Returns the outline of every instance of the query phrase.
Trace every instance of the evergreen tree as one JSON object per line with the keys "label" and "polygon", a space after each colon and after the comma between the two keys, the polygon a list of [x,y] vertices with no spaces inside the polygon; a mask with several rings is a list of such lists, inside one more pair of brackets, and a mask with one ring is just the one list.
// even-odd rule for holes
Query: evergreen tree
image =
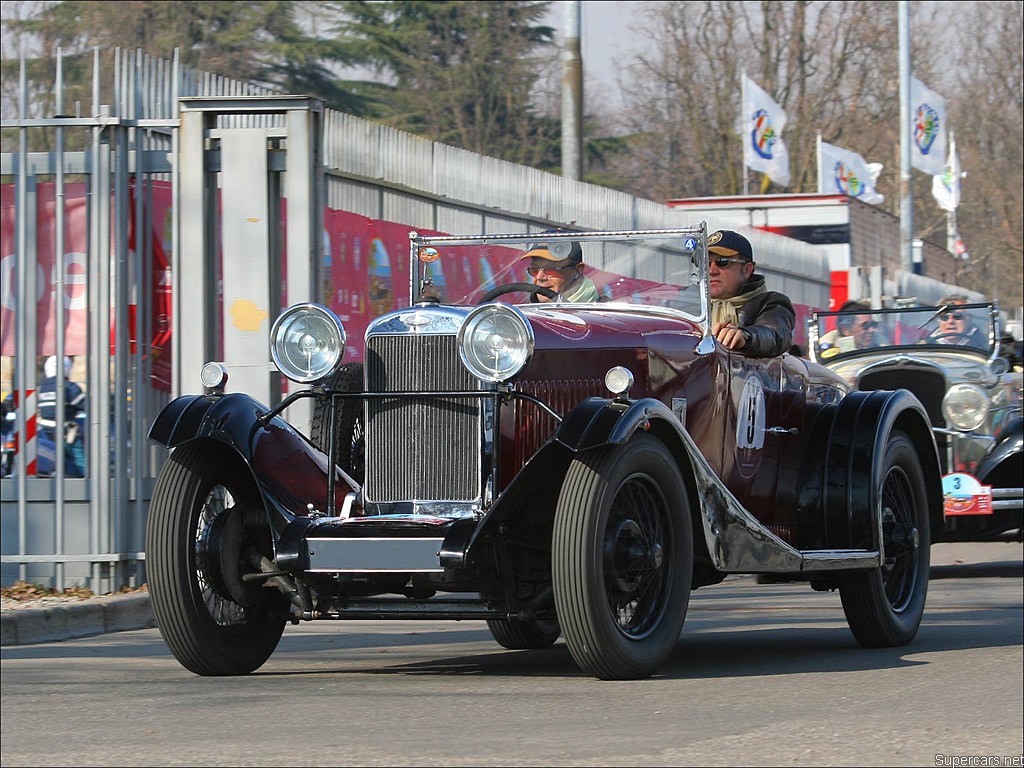
{"label": "evergreen tree", "polygon": [[[28,18],[7,21],[6,26],[13,32],[30,35],[37,41],[41,56],[29,63],[34,76],[52,78],[54,55],[57,47],[63,48],[67,64],[66,75],[70,89],[79,86],[81,99],[88,99],[92,48],[137,50],[169,60],[178,48],[182,63],[199,70],[265,86],[287,93],[300,93],[321,97],[333,108],[360,115],[370,111],[376,85],[339,80],[330,69],[331,65],[360,63],[340,42],[318,39],[304,30],[300,17],[317,6],[281,0],[125,0],[121,2],[91,2],[79,0],[38,3]],[[17,73],[11,61],[5,62],[5,80]]]}
{"label": "evergreen tree", "polygon": [[381,119],[390,125],[473,151],[537,167],[550,167],[558,165],[558,122],[540,110],[541,86],[557,65],[553,28],[539,24],[549,3],[496,0],[492,2],[442,0],[435,2],[353,0],[325,4],[339,16],[334,28],[338,35],[335,41],[359,60],[371,62],[390,89],[382,98]]}

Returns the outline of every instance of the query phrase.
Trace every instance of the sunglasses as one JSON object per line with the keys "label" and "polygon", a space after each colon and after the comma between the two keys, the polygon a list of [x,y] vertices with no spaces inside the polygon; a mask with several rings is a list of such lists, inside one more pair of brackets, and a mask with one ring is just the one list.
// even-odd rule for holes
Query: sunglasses
{"label": "sunglasses", "polygon": [[940,320],[944,321],[959,320],[964,318],[965,313],[961,312],[948,312],[940,315]]}
{"label": "sunglasses", "polygon": [[712,263],[716,265],[720,269],[724,269],[728,268],[730,264],[737,263],[747,263],[746,259],[734,257],[728,257],[721,256],[711,259]]}
{"label": "sunglasses", "polygon": [[562,276],[563,271],[569,267],[559,268],[543,268],[531,266],[527,268],[528,275],[535,276],[542,273],[547,276],[554,277]]}
{"label": "sunglasses", "polygon": [[854,329],[857,330],[869,330],[874,329],[878,327],[878,323],[874,321],[868,321],[861,324]]}

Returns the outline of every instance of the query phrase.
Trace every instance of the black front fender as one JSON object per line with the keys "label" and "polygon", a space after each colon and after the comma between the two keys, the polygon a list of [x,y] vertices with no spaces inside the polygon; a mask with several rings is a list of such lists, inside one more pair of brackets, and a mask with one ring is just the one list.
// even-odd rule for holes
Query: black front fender
{"label": "black front fender", "polygon": [[666,422],[681,436],[682,427],[672,411],[662,402],[652,398],[645,398],[632,402],[593,397],[586,400],[569,413],[560,425],[553,439],[576,453],[607,445],[625,443],[638,429],[649,430],[653,421]]}
{"label": "black front fender", "polygon": [[[263,417],[268,409],[250,396],[240,393],[219,396],[184,396],[173,401],[159,414],[150,431],[150,438],[169,449],[196,440],[211,440],[223,444],[244,461],[260,490],[275,528],[279,529],[296,517],[307,515],[309,505],[326,512],[328,493],[327,457],[280,416],[264,421]],[[335,508],[340,509],[346,494],[351,490],[335,467]]]}
{"label": "black front fender", "polygon": [[1024,418],[1018,417],[1007,423],[996,436],[996,442],[986,456],[980,461],[975,469],[975,475],[981,483],[995,487],[1019,487],[1024,481],[1024,474],[1021,470],[1024,460]]}

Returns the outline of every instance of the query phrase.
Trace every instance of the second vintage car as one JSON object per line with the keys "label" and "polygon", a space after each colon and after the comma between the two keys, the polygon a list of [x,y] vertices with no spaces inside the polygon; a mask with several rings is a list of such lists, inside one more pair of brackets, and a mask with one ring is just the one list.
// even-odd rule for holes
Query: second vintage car
{"label": "second vintage car", "polygon": [[1021,537],[1024,520],[1024,417],[1022,413],[1022,376],[1000,352],[999,311],[993,303],[952,303],[942,306],[920,306],[839,312],[820,312],[811,316],[809,334],[811,356],[847,380],[852,388],[864,391],[901,387],[912,391],[927,410],[937,442],[943,474],[945,525],[933,538],[937,541],[995,541]]}
{"label": "second vintage car", "polygon": [[[692,589],[721,582],[730,573],[802,575],[817,590],[838,589],[853,636],[865,647],[904,645],[915,636],[925,607],[931,538],[943,525],[939,460],[927,412],[907,390],[858,392],[836,373],[793,356],[757,360],[722,348],[710,333],[707,231],[704,226],[660,231],[410,237],[410,306],[380,316],[366,329],[364,362],[342,364],[346,335],[338,318],[327,308],[308,303],[287,308],[272,329],[271,356],[283,375],[310,386],[272,407],[226,389],[224,367],[212,362],[203,371],[207,392],[173,400],[152,426],[151,438],[172,450],[154,490],[147,537],[149,585],[160,632],[183,667],[202,675],[246,674],[271,656],[287,622],[336,619],[481,619],[506,649],[543,648],[563,635],[574,660],[584,671],[604,679],[639,678],[655,672],[675,650]],[[579,247],[598,300],[576,302],[532,283],[524,254],[540,246],[560,260]],[[455,297],[438,278],[438,263],[479,276],[480,287]],[[310,440],[281,416],[286,406],[306,396],[315,402]]]}

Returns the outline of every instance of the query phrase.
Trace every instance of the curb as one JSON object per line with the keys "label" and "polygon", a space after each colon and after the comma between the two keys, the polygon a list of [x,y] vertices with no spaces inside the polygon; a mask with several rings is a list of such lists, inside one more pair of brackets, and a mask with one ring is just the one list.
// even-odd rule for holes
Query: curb
{"label": "curb", "polygon": [[91,600],[38,609],[7,610],[0,617],[0,646],[37,644],[90,636],[112,632],[156,627],[156,623],[148,594],[101,597]]}

